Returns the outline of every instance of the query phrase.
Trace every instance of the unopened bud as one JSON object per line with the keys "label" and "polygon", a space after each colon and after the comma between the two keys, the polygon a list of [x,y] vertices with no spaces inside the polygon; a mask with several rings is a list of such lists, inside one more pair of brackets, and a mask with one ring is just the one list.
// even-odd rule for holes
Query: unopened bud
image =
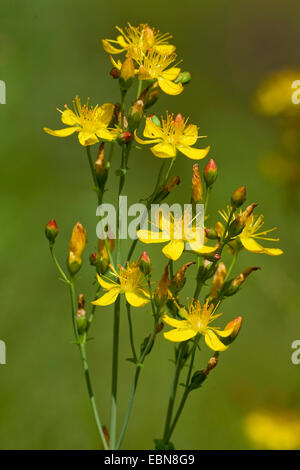
{"label": "unopened bud", "polygon": [[224,288],[223,289],[224,295],[229,296],[233,295],[239,290],[241,286],[245,281],[246,279],[252,272],[261,269],[258,267],[251,267],[253,268],[248,268],[246,269],[235,278],[228,281],[224,284]]}
{"label": "unopened bud", "polygon": [[245,186],[241,186],[235,190],[231,198],[231,204],[234,209],[238,208],[243,205],[246,199],[246,188]]}
{"label": "unopened bud", "polygon": [[76,319],[77,329],[79,334],[83,334],[86,330],[87,326],[87,321],[86,312],[83,308],[79,308],[76,313]]}
{"label": "unopened bud", "polygon": [[175,125],[179,128],[183,127],[184,123],[184,119],[181,113],[178,113],[175,117],[174,121]]}
{"label": "unopened bud", "polygon": [[154,44],[155,41],[154,34],[153,30],[148,26],[146,26],[143,31],[143,41],[147,49],[151,48]]}
{"label": "unopened bud", "polygon": [[215,273],[212,281],[211,290],[209,295],[211,299],[217,298],[221,290],[225,280],[227,271],[224,263],[220,262]]}
{"label": "unopened bud", "polygon": [[104,156],[104,144],[103,141],[100,145],[98,155],[94,165],[95,173],[99,184],[102,188],[104,186],[108,176],[108,170],[105,163]]}
{"label": "unopened bud", "polygon": [[129,124],[130,130],[132,130],[136,129],[140,122],[143,116],[144,104],[143,100],[139,99],[137,99],[133,104],[130,110],[129,120]]}
{"label": "unopened bud", "polygon": [[45,233],[46,237],[51,245],[53,245],[58,234],[58,227],[55,220],[53,219],[52,219],[46,224],[45,229]]}
{"label": "unopened bud", "polygon": [[240,331],[242,324],[242,318],[243,317],[239,316],[238,317],[231,321],[225,326],[225,330],[233,329],[232,332],[229,337],[223,338],[222,337],[222,342],[226,345],[228,345],[232,343],[238,335]]}
{"label": "unopened bud", "polygon": [[196,263],[194,262],[189,262],[185,264],[184,264],[176,273],[172,280],[171,284],[175,291],[175,295],[176,294],[182,290],[185,284],[186,280],[185,275],[187,268]]}
{"label": "unopened bud", "polygon": [[79,270],[81,266],[82,262],[82,255],[87,243],[86,231],[82,225],[78,222],[73,229],[69,245],[67,264],[69,270],[72,275],[76,274]]}
{"label": "unopened bud", "polygon": [[126,144],[130,142],[132,139],[132,133],[130,132],[121,132],[117,140],[118,140],[118,142],[122,144],[126,143]]}
{"label": "unopened bud", "polygon": [[188,84],[191,80],[192,78],[192,74],[190,72],[186,71],[187,72],[181,72],[178,76],[174,81],[176,83],[182,83],[184,85]]}
{"label": "unopened bud", "polygon": [[142,271],[145,276],[148,276],[151,272],[151,262],[148,254],[145,250],[141,255],[138,262],[140,270]]}
{"label": "unopened bud", "polygon": [[254,208],[258,205],[254,203],[253,203],[244,211],[238,216],[231,223],[228,230],[228,235],[231,239],[232,238],[238,235],[242,232],[245,227],[247,221],[253,212]]}
{"label": "unopened bud", "polygon": [[145,104],[145,109],[147,109],[154,105],[158,99],[159,97],[160,92],[160,88],[158,86],[154,85],[152,89],[147,96],[147,98]]}
{"label": "unopened bud", "polygon": [[204,372],[205,376],[207,376],[211,370],[212,370],[217,366],[219,357],[219,353],[217,351],[209,360],[207,364],[206,369],[202,372]]}
{"label": "unopened bud", "polygon": [[215,229],[211,228],[205,228],[205,235],[208,239],[213,240],[219,238],[219,237]]}
{"label": "unopened bud", "polygon": [[208,163],[205,168],[204,173],[204,179],[207,186],[208,187],[212,186],[215,182],[217,178],[218,172],[217,166],[214,160],[215,159],[210,159]]}
{"label": "unopened bud", "polygon": [[199,168],[198,164],[194,164],[193,167],[192,188],[192,200],[195,204],[200,203],[202,202],[203,198],[203,187],[201,179],[199,172]]}
{"label": "unopened bud", "polygon": [[170,179],[170,180],[167,184],[167,185],[159,187],[158,191],[153,200],[152,203],[159,203],[163,201],[170,193],[172,189],[176,186],[180,184],[180,178],[179,176],[175,176]]}
{"label": "unopened bud", "polygon": [[110,74],[112,78],[117,79],[118,79],[120,74],[119,75],[119,70],[115,67],[114,67],[110,70]]}
{"label": "unopened bud", "polygon": [[167,265],[164,271],[164,273],[156,289],[154,297],[157,307],[162,307],[167,300],[168,296],[169,287],[171,283],[169,279],[168,269],[168,265]]}
{"label": "unopened bud", "polygon": [[135,69],[133,60],[131,57],[127,57],[124,61],[121,67],[119,79],[120,88],[123,90],[127,90],[132,85],[133,79],[135,75]]}

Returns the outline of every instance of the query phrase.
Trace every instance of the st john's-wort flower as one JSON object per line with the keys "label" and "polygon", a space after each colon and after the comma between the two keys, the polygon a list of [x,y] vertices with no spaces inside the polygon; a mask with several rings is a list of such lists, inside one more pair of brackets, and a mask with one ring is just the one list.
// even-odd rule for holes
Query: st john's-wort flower
{"label": "st john's-wort flower", "polygon": [[232,334],[234,327],[222,330],[217,327],[211,327],[210,325],[214,320],[223,314],[214,314],[215,306],[206,304],[202,307],[199,300],[196,301],[192,301],[187,310],[186,308],[180,309],[180,314],[186,319],[182,320],[178,320],[166,315],[162,317],[163,322],[175,328],[174,329],[164,333],[164,337],[168,340],[174,342],[180,342],[189,340],[199,334],[203,335],[206,343],[208,347],[215,351],[224,351],[229,347],[223,343],[220,338],[227,338]]}
{"label": "st john's-wort flower", "polygon": [[[278,248],[270,248],[262,246],[257,240],[262,240],[267,241],[278,242],[280,238],[273,238],[266,236],[269,233],[275,231],[276,227],[269,229],[260,231],[260,230],[264,224],[264,217],[262,214],[257,216],[252,213],[247,219],[243,230],[237,237],[240,241],[244,248],[249,251],[255,253],[262,253],[273,256],[277,256],[283,254],[282,250]],[[229,215],[230,209],[231,208],[227,208],[227,210],[219,211],[219,213],[225,221],[227,223]],[[219,221],[218,226],[221,231],[225,229]],[[242,209],[241,211],[238,215],[242,214]],[[234,219],[238,216],[234,216],[233,219]]]}
{"label": "st john's-wort flower", "polygon": [[161,117],[161,126],[154,123],[150,117],[146,118],[146,123],[143,134],[148,140],[143,140],[139,138],[135,131],[135,138],[137,142],[143,145],[153,145],[150,149],[154,155],[160,158],[174,158],[178,151],[191,159],[197,160],[202,159],[208,154],[210,148],[209,146],[203,149],[200,149],[192,147],[197,141],[198,138],[203,137],[198,135],[198,127],[193,124],[188,124],[188,119],[184,119],[180,113],[175,116],[170,114],[166,113],[166,118]]}
{"label": "st john's-wort flower", "polygon": [[115,277],[116,281],[103,275],[97,275],[98,282],[105,292],[100,298],[91,303],[98,306],[105,306],[114,303],[120,294],[125,294],[126,299],[129,304],[135,307],[140,307],[146,305],[150,300],[149,292],[145,282],[145,278],[137,262],[133,262],[125,267],[119,266],[119,271],[116,271],[111,265],[112,275]]}
{"label": "st john's-wort flower", "polygon": [[161,33],[160,31],[145,24],[141,24],[138,26],[132,26],[129,22],[127,27],[121,28],[116,26],[117,31],[120,33],[115,40],[111,39],[103,39],[102,44],[105,51],[110,54],[118,54],[126,52],[126,56],[134,59],[145,53],[150,49],[164,55],[169,55],[175,51],[175,46],[170,44],[169,41],[173,37],[168,33]]}
{"label": "st john's-wort flower", "polygon": [[43,128],[45,132],[51,135],[59,137],[66,137],[71,135],[76,132],[78,133],[78,139],[81,145],[86,146],[96,144],[99,140],[104,141],[110,141],[115,140],[119,133],[117,129],[109,129],[108,127],[112,119],[114,110],[114,105],[111,103],[106,103],[100,106],[89,107],[89,99],[87,103],[82,105],[79,97],[76,97],[73,101],[74,112],[66,105],[64,111],[58,110],[61,114],[61,121],[69,127],[57,130],[53,130],[48,128]]}

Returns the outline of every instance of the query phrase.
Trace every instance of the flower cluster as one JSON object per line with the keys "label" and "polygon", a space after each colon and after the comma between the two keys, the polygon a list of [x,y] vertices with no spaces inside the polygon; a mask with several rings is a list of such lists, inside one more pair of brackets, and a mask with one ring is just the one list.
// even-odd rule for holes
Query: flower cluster
{"label": "flower cluster", "polygon": [[[209,213],[209,200],[218,176],[218,167],[211,157],[202,170],[195,161],[205,159],[211,147],[199,148],[195,146],[201,136],[197,125],[192,123],[179,112],[172,114],[167,112],[160,118],[154,113],[147,113],[159,97],[160,89],[171,96],[181,93],[191,78],[191,74],[180,70],[174,45],[169,43],[171,36],[160,32],[146,24],[135,26],[129,24],[124,28],[117,28],[119,34],[116,39],[103,39],[102,43],[114,66],[109,75],[118,81],[121,103],[108,103],[91,107],[88,102],[83,105],[77,96],[74,102],[74,111],[66,107],[61,113],[61,120],[67,127],[59,130],[43,129],[50,135],[65,137],[77,132],[80,144],[85,147],[99,204],[109,196],[108,187],[118,187],[118,201],[124,193],[130,154],[135,144],[136,150],[141,152],[141,146],[150,145],[151,156],[162,159],[160,168],[153,191],[146,199],[147,207],[160,206],[183,179],[173,174],[178,153],[188,157],[185,164],[190,165],[190,181],[187,186],[189,197],[183,202],[191,206],[191,213],[158,212],[157,224],[146,230],[141,224],[136,231],[136,236],[126,254],[121,231],[119,213],[114,230],[105,225],[103,215],[98,218],[106,237],[97,242],[97,251],[90,254],[90,263],[93,268],[97,289],[89,303],[90,311],[86,313],[83,293],[79,295],[76,308],[76,288],[87,242],[86,231],[80,223],[76,224],[72,233],[67,256],[68,276],[56,258],[54,251],[58,229],[56,222],[52,219],[45,227],[50,249],[60,275],[70,288],[75,341],[79,346],[89,393],[93,399],[85,348],[95,314],[113,303],[114,313],[112,368],[112,401],[110,431],[100,424],[99,412],[91,402],[103,448],[119,449],[126,430],[135,392],[142,367],[163,328],[167,325],[172,329],[165,330],[161,336],[174,345],[175,361],[175,394],[179,378],[187,370],[182,399],[176,414],[171,393],[163,438],[156,441],[156,449],[173,449],[170,439],[188,395],[201,386],[218,363],[220,353],[228,349],[239,333],[242,323],[242,316],[231,316],[223,327],[215,326],[215,321],[223,315],[219,312],[220,306],[228,297],[236,295],[251,273],[257,271],[258,267],[245,267],[239,274],[234,272],[239,253],[243,250],[258,254],[281,255],[282,249],[262,246],[259,241],[278,242],[279,238],[270,238],[268,234],[275,229],[263,230],[263,215],[255,215],[256,202],[246,206],[246,189],[243,185],[234,191],[226,209],[215,214]],[[118,349],[120,318],[125,305],[127,313],[130,345],[135,372],[132,395],[119,437],[116,430],[117,413]],[[153,330],[143,341],[138,353],[131,314],[131,307],[138,309],[145,307],[146,315],[153,317]],[[163,271],[159,265],[153,265],[146,251],[134,259],[135,248],[145,244],[162,244]],[[204,369],[195,371],[195,358],[201,336],[213,355]],[[116,147],[121,149],[117,175],[118,185],[110,173],[111,160]],[[133,102],[126,104],[127,90],[137,82],[137,95]],[[196,278],[193,296],[188,298],[184,288],[192,289],[193,277]],[[150,157],[141,153],[140,166],[134,165],[135,171],[142,170],[142,160]],[[199,203],[203,210],[203,222],[199,225]],[[140,137],[140,126],[144,118],[143,138]],[[179,261],[183,254],[189,259],[186,263]],[[228,253],[232,257],[229,264],[226,260]],[[203,301],[198,298],[204,291]],[[113,56],[123,55],[122,60]]]}

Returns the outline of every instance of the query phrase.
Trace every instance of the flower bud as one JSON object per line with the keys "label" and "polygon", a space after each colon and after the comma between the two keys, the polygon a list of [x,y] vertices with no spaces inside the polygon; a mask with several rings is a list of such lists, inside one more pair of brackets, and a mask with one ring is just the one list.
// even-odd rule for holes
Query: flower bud
{"label": "flower bud", "polygon": [[246,269],[235,278],[230,280],[224,284],[223,290],[223,294],[226,296],[230,296],[235,294],[239,290],[241,286],[245,281],[246,279],[252,272],[261,269],[258,267],[251,267],[253,268],[248,268]]}
{"label": "flower bud", "polygon": [[229,330],[229,329],[233,328],[233,330],[230,336],[226,338],[222,338],[222,342],[227,345],[232,343],[238,335],[242,325],[242,318],[243,317],[239,316],[238,317],[231,321],[225,326],[225,330]]}
{"label": "flower bud", "polygon": [[164,273],[158,285],[154,295],[154,299],[156,304],[158,308],[160,308],[164,305],[168,298],[168,295],[169,287],[171,283],[169,279],[168,268],[168,264],[165,268]]}
{"label": "flower bud", "polygon": [[231,197],[231,204],[234,209],[238,208],[241,206],[242,206],[246,199],[246,187],[244,186],[242,186],[236,189]]}
{"label": "flower bud", "polygon": [[143,41],[147,49],[153,47],[155,41],[154,34],[153,30],[148,26],[146,26],[143,31]]}
{"label": "flower bud", "polygon": [[207,187],[208,187],[212,186],[215,182],[218,174],[218,170],[215,162],[214,159],[210,159],[208,163],[205,168],[204,173],[204,179]]}
{"label": "flower bud", "polygon": [[130,110],[129,121],[129,126],[131,130],[132,130],[136,129],[140,122],[143,116],[144,104],[143,100],[139,99],[137,99],[133,104]]}
{"label": "flower bud", "polygon": [[205,235],[208,239],[213,240],[219,238],[217,233],[215,229],[213,228],[205,228]]}
{"label": "flower bud", "polygon": [[155,197],[152,202],[153,203],[159,203],[165,199],[170,193],[172,189],[176,186],[180,184],[180,178],[179,176],[175,176],[170,179],[166,186],[161,186],[158,191]]}
{"label": "flower bud", "polygon": [[[105,240],[103,239],[99,239],[98,242],[98,250],[99,260],[98,264],[95,265],[98,271],[104,275],[107,270],[110,262],[108,253],[106,247]],[[109,227],[106,227],[107,239],[108,246],[111,254],[113,252],[115,245],[115,240],[114,236]]]}
{"label": "flower bud", "polygon": [[117,139],[119,143],[124,144],[126,144],[130,142],[132,138],[132,133],[130,132],[121,132]]}
{"label": "flower bud", "polygon": [[117,79],[119,78],[119,72],[117,68],[115,67],[114,67],[110,70],[110,74],[112,78]]}
{"label": "flower bud", "polygon": [[161,127],[161,122],[157,115],[156,115],[152,113],[150,116],[151,121],[152,121],[156,126]]}
{"label": "flower bud", "polygon": [[171,286],[174,290],[174,294],[176,294],[182,290],[185,284],[186,280],[185,275],[187,268],[196,263],[194,262],[189,262],[185,264],[176,272],[176,273],[171,282]]}
{"label": "flower bud", "polygon": [[124,61],[121,67],[119,79],[120,88],[123,90],[127,90],[132,85],[133,79],[135,75],[135,69],[133,60],[131,57],[127,57]]}
{"label": "flower bud", "polygon": [[147,109],[154,105],[158,99],[159,97],[160,92],[160,88],[158,86],[154,85],[152,88],[152,89],[147,95],[145,105],[145,109]]}
{"label": "flower bud", "polygon": [[52,219],[46,224],[45,229],[45,234],[51,246],[54,244],[56,236],[58,235],[58,227],[55,220],[53,219]]}
{"label": "flower bud", "polygon": [[203,187],[201,179],[199,172],[199,168],[198,164],[194,164],[193,167],[192,188],[192,200],[195,204],[200,203],[202,202],[203,198]]}
{"label": "flower bud", "polygon": [[249,217],[250,217],[254,209],[257,205],[258,204],[253,203],[244,211],[238,216],[231,223],[228,230],[228,238],[232,238],[239,235],[243,230]]}
{"label": "flower bud", "polygon": [[181,113],[179,113],[175,116],[174,120],[174,124],[179,128],[183,127],[184,123],[184,119]]}
{"label": "flower bud", "polygon": [[224,263],[220,262],[215,273],[212,281],[211,290],[209,296],[212,300],[213,299],[217,298],[221,290],[225,280],[227,271]]}
{"label": "flower bud", "polygon": [[186,71],[187,72],[181,72],[178,76],[174,81],[176,83],[182,83],[184,85],[188,84],[191,80],[192,78],[192,74],[190,72]]}
{"label": "flower bud", "polygon": [[141,255],[138,262],[140,270],[142,271],[145,276],[148,276],[151,272],[151,262],[148,254],[145,250]]}
{"label": "flower bud", "polygon": [[94,165],[95,173],[100,187],[104,187],[105,184],[108,176],[108,171],[104,158],[104,145],[103,141],[100,145],[98,155]]}
{"label": "flower bud", "polygon": [[67,264],[69,270],[72,275],[76,274],[79,270],[81,266],[82,262],[82,255],[87,243],[86,231],[82,225],[78,222],[73,229],[69,245]]}
{"label": "flower bud", "polygon": [[76,319],[77,329],[79,334],[83,334],[86,331],[87,323],[86,311],[82,308],[81,308],[77,310],[76,315]]}

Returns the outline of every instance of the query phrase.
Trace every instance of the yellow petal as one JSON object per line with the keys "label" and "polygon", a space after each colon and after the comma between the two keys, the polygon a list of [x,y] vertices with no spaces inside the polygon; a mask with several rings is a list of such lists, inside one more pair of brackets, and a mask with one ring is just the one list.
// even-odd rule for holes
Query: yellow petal
{"label": "yellow petal", "polygon": [[151,119],[147,117],[146,122],[145,128],[143,134],[143,135],[148,138],[162,138],[163,134],[162,129],[153,123]]}
{"label": "yellow petal", "polygon": [[176,95],[180,94],[183,90],[183,87],[181,83],[179,83],[177,84],[171,81],[166,79],[162,76],[158,77],[158,83],[161,89],[167,94],[172,95]]}
{"label": "yellow petal", "polygon": [[54,130],[47,128],[43,128],[44,131],[49,134],[54,136],[61,137],[66,137],[73,134],[77,129],[78,131],[78,127],[69,127],[67,128],[60,129],[58,130]]}
{"label": "yellow petal", "polygon": [[192,124],[187,126],[179,140],[180,144],[184,145],[185,146],[190,146],[194,145],[197,141],[198,137],[198,127],[195,125]]}
{"label": "yellow petal", "polygon": [[210,149],[210,147],[209,146],[204,149],[200,149],[194,148],[187,146],[181,145],[177,145],[177,149],[186,156],[191,159],[195,159],[196,160],[205,158],[208,153]]}
{"label": "yellow petal", "polygon": [[96,134],[89,132],[84,131],[80,131],[78,134],[78,139],[81,145],[85,146],[92,145],[98,142],[98,138],[97,138]]}
{"label": "yellow petal", "polygon": [[224,351],[229,347],[227,346],[226,346],[222,343],[214,332],[210,329],[208,329],[205,334],[205,341],[208,347],[215,351]]}
{"label": "yellow petal", "polygon": [[173,45],[156,45],[152,48],[161,55],[169,55],[173,53],[176,49],[177,48]]}
{"label": "yellow petal", "polygon": [[151,300],[148,298],[146,298],[142,290],[141,289],[137,289],[137,290],[133,292],[134,291],[129,292],[125,292],[125,296],[128,303],[134,307],[140,307],[145,305]]}
{"label": "yellow petal", "polygon": [[[228,329],[222,330],[216,330],[218,329],[214,330],[212,327],[212,331],[213,329],[217,335],[223,338],[226,338],[230,336],[234,330],[235,328],[233,327]],[[219,314],[220,317],[223,314]]]}
{"label": "yellow petal", "polygon": [[80,120],[71,109],[67,109],[62,112],[61,119],[64,124],[71,126],[73,126],[80,123]]}
{"label": "yellow petal", "polygon": [[204,245],[198,250],[193,250],[196,252],[200,254],[209,254],[214,252],[215,250],[216,252],[217,247],[212,247]]}
{"label": "yellow petal", "polygon": [[110,40],[104,39],[102,40],[102,44],[104,51],[110,54],[118,54],[124,51],[124,49],[122,48],[117,48],[113,46],[110,44]]}
{"label": "yellow petal", "polygon": [[180,342],[188,340],[196,336],[197,332],[190,328],[185,328],[187,329],[174,329],[168,332],[164,332],[164,338],[168,340],[174,342]]}
{"label": "yellow petal", "polygon": [[118,59],[118,61],[115,61],[113,57],[111,55],[110,58],[112,65],[116,68],[118,69],[116,70],[120,70],[122,66],[122,62]]}
{"label": "yellow petal", "polygon": [[160,158],[172,158],[176,156],[176,149],[170,144],[165,142],[161,142],[151,148],[152,153],[156,156]]}
{"label": "yellow petal", "polygon": [[118,296],[120,292],[120,287],[115,287],[111,289],[101,297],[98,299],[92,302],[92,304],[99,306],[105,306],[114,303]]}
{"label": "yellow petal", "polygon": [[114,111],[114,105],[111,103],[105,103],[98,108],[96,116],[97,116],[97,119],[99,119],[103,125],[103,127],[107,127],[112,119]]}
{"label": "yellow petal", "polygon": [[110,130],[103,128],[98,130],[97,130],[96,134],[101,140],[106,141],[112,141],[116,139],[118,137],[119,133],[117,130]]}
{"label": "yellow petal", "polygon": [[138,238],[141,242],[150,244],[155,243],[161,243],[169,241],[169,238],[166,238],[162,232],[153,232],[149,230],[138,230],[137,233]]}
{"label": "yellow petal", "polygon": [[240,239],[243,245],[248,251],[256,253],[262,253],[267,254],[273,256],[277,256],[282,254],[284,252],[280,249],[274,248],[266,248],[261,245],[252,238],[240,237]]}
{"label": "yellow petal", "polygon": [[160,139],[144,140],[140,139],[137,135],[136,130],[134,132],[135,140],[139,143],[143,145],[152,144],[158,142],[160,142]]}
{"label": "yellow petal", "polygon": [[180,68],[176,67],[172,67],[164,71],[161,75],[164,79],[172,81],[176,79],[178,76],[180,72]]}
{"label": "yellow petal", "polygon": [[176,260],[181,256],[184,249],[184,241],[182,240],[171,240],[162,250],[162,251],[169,259]]}
{"label": "yellow petal", "polygon": [[101,287],[107,290],[109,290],[117,286],[119,285],[116,282],[112,281],[107,281],[101,276],[97,274],[97,279]]}
{"label": "yellow petal", "polygon": [[162,320],[162,321],[170,326],[180,329],[180,328],[184,328],[185,329],[189,327],[189,322],[185,320],[179,320],[172,318],[167,315],[163,315]]}

